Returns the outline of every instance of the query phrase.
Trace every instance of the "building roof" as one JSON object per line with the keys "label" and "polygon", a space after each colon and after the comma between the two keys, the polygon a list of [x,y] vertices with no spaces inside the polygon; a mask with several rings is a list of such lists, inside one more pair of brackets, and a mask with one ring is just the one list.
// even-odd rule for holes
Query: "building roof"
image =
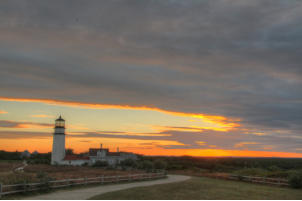
{"label": "building roof", "polygon": [[66,155],[64,159],[65,160],[89,160],[89,157],[88,156],[84,157],[86,156],[71,155]]}
{"label": "building roof", "polygon": [[61,116],[61,114],[58,119],[55,120],[57,121],[65,121]]}
{"label": "building roof", "polygon": [[100,151],[104,150],[104,151],[108,153],[110,151],[108,149],[94,148],[90,148],[89,151],[89,156],[97,156],[97,152]]}

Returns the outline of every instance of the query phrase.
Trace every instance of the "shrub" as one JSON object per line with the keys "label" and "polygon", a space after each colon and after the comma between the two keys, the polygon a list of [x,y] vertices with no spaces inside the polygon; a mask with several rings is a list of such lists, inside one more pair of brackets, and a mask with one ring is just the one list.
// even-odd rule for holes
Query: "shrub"
{"label": "shrub", "polygon": [[164,161],[160,160],[156,160],[154,163],[154,168],[157,169],[166,169],[167,165],[168,164]]}
{"label": "shrub", "polygon": [[142,169],[149,171],[153,169],[153,163],[152,162],[148,160],[143,160],[145,161],[141,161],[138,166],[141,170]]}
{"label": "shrub", "polygon": [[264,177],[268,175],[269,171],[265,170],[266,169],[256,168],[243,168],[245,169],[241,169],[237,171],[233,172],[234,174],[246,176],[257,176]]}
{"label": "shrub", "polygon": [[302,172],[297,172],[292,174],[291,174],[289,178],[289,183],[292,188],[302,188]]}
{"label": "shrub", "polygon": [[121,161],[120,165],[124,168],[125,167],[133,167],[133,168],[137,167],[137,164],[135,160],[131,159],[127,159],[122,161]]}
{"label": "shrub", "polygon": [[93,165],[93,167],[108,167],[108,162],[106,161],[96,161]]}
{"label": "shrub", "polygon": [[170,170],[184,170],[185,169],[183,165],[179,164],[168,164],[168,165],[167,169]]}

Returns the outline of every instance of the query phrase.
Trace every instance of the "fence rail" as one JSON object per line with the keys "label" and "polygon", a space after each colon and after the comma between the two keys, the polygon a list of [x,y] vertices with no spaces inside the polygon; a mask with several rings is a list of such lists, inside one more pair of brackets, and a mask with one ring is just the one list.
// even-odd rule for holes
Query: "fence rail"
{"label": "fence rail", "polygon": [[71,186],[94,184],[116,183],[130,181],[148,180],[162,178],[166,176],[167,175],[163,172],[159,172],[157,173],[153,173],[133,174],[123,175],[105,176],[103,175],[99,177],[87,178],[88,177],[80,178],[76,178],[60,180],[53,180],[45,182],[37,183],[32,183],[16,184],[6,185],[0,184],[0,198],[4,195],[19,193],[24,192],[36,191],[46,189],[53,189],[66,187]]}
{"label": "fence rail", "polygon": [[251,176],[233,175],[222,175],[224,176],[216,175],[206,175],[207,177],[211,177],[219,179],[233,180],[249,182],[253,183],[257,183],[270,185],[285,186],[289,186],[289,182],[287,179],[279,178],[260,177],[255,176]]}
{"label": "fence rail", "polygon": [[231,175],[230,176],[229,174],[229,179],[234,180],[238,180],[250,182],[255,183],[267,184],[272,185],[285,186],[289,186],[289,183],[287,179],[277,178],[260,177],[250,176]]}

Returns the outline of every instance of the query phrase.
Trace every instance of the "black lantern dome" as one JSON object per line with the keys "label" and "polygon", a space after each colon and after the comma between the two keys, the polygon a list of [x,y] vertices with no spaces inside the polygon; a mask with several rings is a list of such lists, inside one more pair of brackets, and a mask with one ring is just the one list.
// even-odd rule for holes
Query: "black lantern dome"
{"label": "black lantern dome", "polygon": [[56,128],[60,127],[61,128],[65,128],[65,121],[61,116],[61,114],[59,118],[55,120],[55,126]]}

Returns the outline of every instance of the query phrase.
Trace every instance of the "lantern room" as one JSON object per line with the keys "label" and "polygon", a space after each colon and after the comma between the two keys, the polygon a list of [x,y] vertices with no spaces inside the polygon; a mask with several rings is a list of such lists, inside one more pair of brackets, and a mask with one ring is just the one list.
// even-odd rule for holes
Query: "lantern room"
{"label": "lantern room", "polygon": [[55,120],[55,127],[58,128],[65,128],[65,121],[61,116],[61,114],[59,118]]}

